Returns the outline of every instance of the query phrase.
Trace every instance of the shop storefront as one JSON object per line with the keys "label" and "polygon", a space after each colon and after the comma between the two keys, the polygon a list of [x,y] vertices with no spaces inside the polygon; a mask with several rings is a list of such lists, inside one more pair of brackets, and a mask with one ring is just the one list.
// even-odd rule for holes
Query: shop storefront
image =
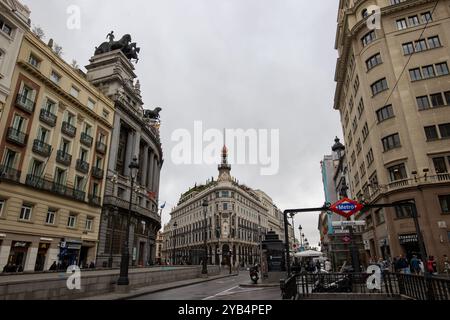
{"label": "shop storefront", "polygon": [[384,259],[382,260],[386,260],[390,259],[391,255],[389,243],[388,238],[384,238],[379,240],[379,246],[381,254],[381,257]]}
{"label": "shop storefront", "polygon": [[421,258],[419,244],[417,234],[405,234],[403,235],[399,235],[398,240],[399,238],[399,242],[402,247],[406,257],[409,261],[411,259],[413,255],[415,255],[420,258]]}
{"label": "shop storefront", "polygon": [[34,270],[37,271],[44,271],[47,254],[50,247],[50,243],[39,243],[35,266]]}
{"label": "shop storefront", "polygon": [[72,265],[77,265],[79,261],[80,253],[82,245],[82,242],[79,240],[67,239],[63,239],[60,243],[59,247],[60,247],[59,259],[61,264],[64,268],[69,266]]}
{"label": "shop storefront", "polygon": [[11,245],[11,248],[8,260],[8,263],[16,268],[18,272],[22,272],[25,267],[26,260],[29,249],[31,242],[13,241]]}

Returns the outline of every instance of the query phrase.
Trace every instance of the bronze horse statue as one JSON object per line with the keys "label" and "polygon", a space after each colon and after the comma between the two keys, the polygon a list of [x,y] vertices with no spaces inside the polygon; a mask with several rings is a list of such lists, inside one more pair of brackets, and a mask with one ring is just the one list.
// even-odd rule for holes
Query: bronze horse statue
{"label": "bronze horse statue", "polygon": [[100,46],[96,48],[95,53],[95,55],[106,53],[115,50],[120,49],[123,51],[132,51],[132,48],[130,47],[131,39],[131,35],[127,34],[126,33],[119,41],[103,42]]}
{"label": "bronze horse statue", "polygon": [[163,110],[159,107],[158,107],[153,110],[144,110],[144,118],[152,119],[155,120],[159,120],[160,116],[159,113]]}

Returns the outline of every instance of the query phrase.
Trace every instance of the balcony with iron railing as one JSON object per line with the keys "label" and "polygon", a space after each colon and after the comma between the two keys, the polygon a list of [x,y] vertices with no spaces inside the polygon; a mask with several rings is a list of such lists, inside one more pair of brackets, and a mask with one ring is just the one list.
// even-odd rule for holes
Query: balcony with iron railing
{"label": "balcony with iron railing", "polygon": [[28,99],[28,97],[24,95],[20,94],[17,94],[16,101],[16,106],[18,107],[22,110],[30,114],[33,113],[35,106],[35,104],[33,100]]}
{"label": "balcony with iron railing", "polygon": [[388,186],[389,189],[395,189],[404,187],[409,185],[410,184],[412,179],[404,179],[400,180],[397,180],[389,183]]}
{"label": "balcony with iron railing", "polygon": [[61,131],[65,134],[71,137],[75,137],[76,133],[76,127],[75,127],[72,125],[65,121],[62,124]]}
{"label": "balcony with iron railing", "polygon": [[101,198],[95,195],[90,194],[88,200],[89,198],[89,202],[91,205],[100,206],[101,206]]}
{"label": "balcony with iron railing", "polygon": [[85,198],[86,194],[84,191],[75,189],[67,186],[67,185],[48,180],[36,175],[28,174],[26,178],[25,184],[31,187],[42,190],[47,191],[63,196],[82,202],[85,202]]}
{"label": "balcony with iron railing", "polygon": [[91,174],[93,175],[91,176],[97,179],[103,179],[104,175],[104,171],[101,169],[97,167],[92,167]]}
{"label": "balcony with iron railing", "polygon": [[89,147],[91,147],[93,143],[93,137],[84,132],[82,134],[81,132],[80,142],[86,146]]}
{"label": "balcony with iron railing", "polygon": [[53,127],[56,125],[57,117],[56,115],[45,109],[41,109],[39,119],[43,122]]}
{"label": "balcony with iron railing", "polygon": [[34,152],[44,157],[49,157],[51,153],[52,149],[51,145],[48,144],[43,141],[39,140],[40,139],[35,139],[33,143],[33,149],[32,147],[33,152]]}
{"label": "balcony with iron railing", "polygon": [[27,143],[27,141],[28,135],[12,127],[9,127],[7,131],[7,135],[6,138],[8,141],[13,143],[22,147],[26,145]]}
{"label": "balcony with iron railing", "polygon": [[76,170],[77,170],[82,173],[87,174],[89,171],[89,164],[85,161],[81,159],[77,159],[76,164]]}
{"label": "balcony with iron railing", "polygon": [[423,186],[442,183],[450,183],[450,173],[440,173],[430,176],[426,176],[404,179],[396,181],[391,182],[386,185],[377,185],[369,187],[370,191],[364,194],[364,200],[368,201],[372,201],[380,195],[380,194],[394,191],[412,187]]}
{"label": "balcony with iron railing", "polygon": [[[108,205],[126,210],[128,210],[129,206],[129,200],[125,200],[114,196],[105,196],[103,202],[103,206]],[[161,223],[161,217],[155,212],[147,208],[145,208],[135,204],[132,204],[132,211],[136,212],[144,216],[146,216],[158,222],[159,223]]]}
{"label": "balcony with iron railing", "polygon": [[70,190],[74,193],[72,193],[74,199],[81,201],[84,201],[85,199],[86,193],[84,191],[75,189]]}
{"label": "balcony with iron railing", "polygon": [[68,166],[70,166],[72,159],[72,155],[71,155],[66,152],[62,150],[58,150],[57,153],[56,161],[61,164]]}
{"label": "balcony with iron railing", "polygon": [[5,165],[0,165],[0,180],[6,180],[14,182],[18,182],[20,181],[21,171],[18,170],[7,166]]}
{"label": "balcony with iron railing", "polygon": [[106,154],[106,150],[107,148],[106,144],[103,143],[98,141],[96,144],[96,150],[97,152],[102,154]]}

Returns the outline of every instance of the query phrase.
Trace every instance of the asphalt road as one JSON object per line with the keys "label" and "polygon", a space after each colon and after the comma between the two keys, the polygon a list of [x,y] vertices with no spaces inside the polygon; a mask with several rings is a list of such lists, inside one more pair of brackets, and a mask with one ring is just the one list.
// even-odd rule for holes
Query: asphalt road
{"label": "asphalt road", "polygon": [[163,291],[141,296],[133,299],[134,300],[281,300],[281,292],[279,287],[257,288],[240,287],[239,284],[250,282],[248,272],[241,272],[238,276],[234,276],[196,284],[184,287],[173,289]]}

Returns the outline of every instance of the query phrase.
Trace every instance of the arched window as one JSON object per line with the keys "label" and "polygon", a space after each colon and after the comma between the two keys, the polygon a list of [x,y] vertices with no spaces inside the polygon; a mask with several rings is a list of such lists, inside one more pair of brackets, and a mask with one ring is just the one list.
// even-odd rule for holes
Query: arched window
{"label": "arched window", "polygon": [[363,19],[366,19],[369,15],[368,10],[366,9],[364,9],[361,14],[362,14]]}

